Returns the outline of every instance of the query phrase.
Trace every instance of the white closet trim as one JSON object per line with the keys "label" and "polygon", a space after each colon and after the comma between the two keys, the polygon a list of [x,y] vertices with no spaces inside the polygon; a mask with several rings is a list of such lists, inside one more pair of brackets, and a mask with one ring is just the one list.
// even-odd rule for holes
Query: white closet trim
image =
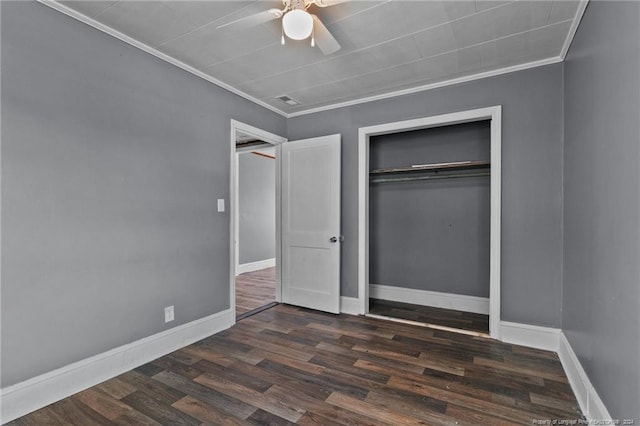
{"label": "white closet trim", "polygon": [[373,136],[487,120],[491,120],[491,178],[490,259],[490,295],[489,299],[490,331],[490,336],[499,340],[501,336],[500,307],[500,268],[501,220],[501,116],[502,106],[494,106],[416,119],[394,122],[359,128],[358,163],[358,193],[359,197],[358,218],[358,292],[360,314],[368,314],[369,286],[369,139]]}

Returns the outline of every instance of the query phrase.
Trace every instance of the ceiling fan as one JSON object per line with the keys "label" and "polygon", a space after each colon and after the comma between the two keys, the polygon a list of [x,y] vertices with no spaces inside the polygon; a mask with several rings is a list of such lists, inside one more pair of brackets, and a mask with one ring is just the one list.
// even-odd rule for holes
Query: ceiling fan
{"label": "ceiling fan", "polygon": [[218,28],[228,27],[232,27],[236,29],[245,29],[277,19],[282,18],[282,29],[281,44],[285,45],[285,36],[294,40],[303,40],[311,37],[311,47],[317,45],[322,52],[326,55],[332,54],[340,49],[340,45],[326,27],[317,16],[306,11],[312,6],[326,7],[347,1],[348,0],[282,0],[283,8],[279,9],[274,8],[232,21],[219,26]]}

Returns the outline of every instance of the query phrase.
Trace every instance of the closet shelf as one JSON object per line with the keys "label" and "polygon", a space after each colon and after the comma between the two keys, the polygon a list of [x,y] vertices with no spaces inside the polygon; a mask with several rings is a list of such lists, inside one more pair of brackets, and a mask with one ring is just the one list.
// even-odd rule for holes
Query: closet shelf
{"label": "closet shelf", "polygon": [[370,179],[370,183],[402,182],[428,180],[453,179],[460,178],[483,177],[492,175],[489,172],[480,172],[478,173],[450,174],[435,174],[423,176],[389,177],[379,177]]}
{"label": "closet shelf", "polygon": [[370,171],[370,176],[387,175],[392,174],[425,172],[426,171],[437,172],[441,170],[451,171],[460,170],[483,169],[490,169],[490,162],[484,161],[463,161],[461,162],[456,162],[440,163],[415,165],[407,167],[391,168],[383,168]]}

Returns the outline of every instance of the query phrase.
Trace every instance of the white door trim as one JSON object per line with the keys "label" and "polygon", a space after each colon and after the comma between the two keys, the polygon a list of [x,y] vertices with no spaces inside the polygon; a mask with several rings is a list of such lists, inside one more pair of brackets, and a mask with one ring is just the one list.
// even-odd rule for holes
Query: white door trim
{"label": "white door trim", "polygon": [[358,216],[358,295],[360,314],[368,313],[369,289],[369,145],[370,137],[380,135],[436,127],[486,120],[491,120],[491,179],[490,250],[490,336],[500,340],[500,297],[501,195],[501,105],[489,107],[440,115],[416,119],[395,122],[359,128],[358,157],[358,193],[359,197]]}
{"label": "white door trim", "polygon": [[230,228],[230,276],[229,280],[230,286],[230,306],[234,323],[236,315],[235,290],[235,283],[237,264],[239,256],[238,251],[239,219],[238,196],[238,155],[236,151],[236,132],[240,131],[275,146],[276,154],[276,266],[276,301],[281,302],[281,273],[280,269],[281,249],[281,205],[280,144],[287,142],[287,138],[277,135],[231,118],[230,131],[230,198],[229,202]]}

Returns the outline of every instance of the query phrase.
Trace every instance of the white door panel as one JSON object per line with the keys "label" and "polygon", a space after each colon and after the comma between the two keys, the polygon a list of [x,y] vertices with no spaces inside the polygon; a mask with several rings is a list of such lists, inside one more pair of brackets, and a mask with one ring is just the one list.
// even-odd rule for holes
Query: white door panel
{"label": "white door panel", "polygon": [[[322,137],[290,142],[282,145],[282,300],[286,303],[339,314],[340,286],[339,278],[340,268],[340,135],[331,135]],[[337,242],[330,242],[333,237],[337,238]]]}

